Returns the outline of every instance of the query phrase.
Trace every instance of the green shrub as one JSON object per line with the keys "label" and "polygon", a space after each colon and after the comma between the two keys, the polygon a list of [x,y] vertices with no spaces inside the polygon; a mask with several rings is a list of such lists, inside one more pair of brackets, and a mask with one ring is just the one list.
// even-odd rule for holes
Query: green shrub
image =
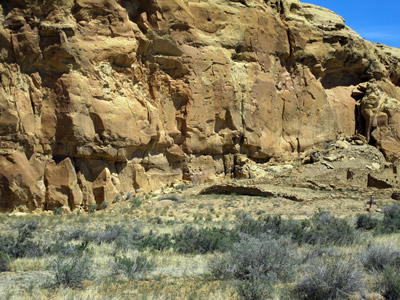
{"label": "green shrub", "polygon": [[384,217],[376,229],[377,229],[377,233],[395,233],[400,231],[400,203],[395,203],[395,204],[388,206],[385,207],[384,212]]}
{"label": "green shrub", "polygon": [[119,257],[118,255],[115,259],[113,266],[113,273],[126,276],[129,279],[142,279],[146,273],[150,271],[153,267],[153,261],[149,260],[143,255],[139,255],[132,259],[125,256]]}
{"label": "green shrub", "polygon": [[348,245],[353,244],[359,235],[355,228],[349,224],[347,220],[334,217],[328,212],[321,211],[314,215],[311,226],[306,230],[301,237],[303,242],[314,245],[316,244],[323,245],[330,245],[332,244],[340,246]]}
{"label": "green shrub", "polygon": [[10,257],[4,252],[0,250],[0,272],[5,272],[10,270],[9,265],[9,264],[11,261]]}
{"label": "green shrub", "polygon": [[387,266],[391,265],[395,265],[400,266],[400,248],[396,246],[390,244],[386,245],[382,244],[375,244],[371,245],[361,253],[361,260],[363,264],[367,269],[374,270],[383,270]]}
{"label": "green shrub", "polygon": [[109,205],[107,201],[104,201],[102,202],[100,208],[101,206],[101,209],[105,210]]}
{"label": "green shrub", "polygon": [[0,236],[0,251],[5,253],[12,258],[31,257],[38,257],[43,255],[43,250],[40,244],[33,241],[33,232],[38,228],[38,222],[35,221],[31,222],[21,222],[17,224],[18,235],[15,237],[11,235],[7,236]]}
{"label": "green shrub", "polygon": [[86,238],[87,239],[94,242],[98,244],[106,243],[109,244],[119,239],[127,239],[127,232],[124,228],[119,225],[106,225],[105,231],[97,231],[89,233]]}
{"label": "green shrub", "polygon": [[63,208],[61,207],[56,207],[55,209],[54,207],[53,214],[56,215],[62,215],[63,213]]}
{"label": "green shrub", "polygon": [[188,188],[187,187],[185,184],[180,184],[175,186],[175,190],[180,191],[182,191]]}
{"label": "green shrub", "polygon": [[0,252],[3,252],[9,255],[12,254],[12,250],[16,242],[16,240],[14,236],[8,235],[0,235]]}
{"label": "green shrub", "polygon": [[116,203],[120,201],[122,197],[121,196],[120,194],[117,194],[114,199],[112,203]]}
{"label": "green shrub", "polygon": [[229,249],[238,239],[238,235],[232,231],[225,228],[216,228],[218,227],[196,229],[196,228],[192,226],[186,225],[183,230],[173,235],[174,244],[173,245],[174,249],[180,253],[204,253],[218,251],[225,251]]}
{"label": "green shrub", "polygon": [[320,211],[313,216],[312,220],[305,220],[299,221],[290,219],[288,220],[282,219],[281,216],[268,216],[255,220],[248,214],[243,214],[238,217],[238,224],[236,228],[239,231],[254,236],[258,236],[262,234],[269,234],[276,238],[283,236],[288,236],[301,245],[303,243],[329,245],[327,244],[346,245],[352,244],[357,238],[358,234],[354,227],[349,224],[346,220],[333,217],[329,212]]}
{"label": "green shrub", "polygon": [[281,216],[268,216],[262,219],[254,219],[249,213],[245,213],[238,216],[238,224],[236,229],[241,232],[249,235],[256,236],[267,233],[272,234],[279,232],[280,225],[282,221]]}
{"label": "green shrub", "polygon": [[134,208],[138,208],[142,205],[142,201],[141,201],[140,197],[133,197],[132,200],[131,199]]}
{"label": "green shrub", "polygon": [[246,300],[250,299],[255,300],[259,300],[270,299],[274,291],[274,287],[273,283],[277,280],[274,278],[270,278],[266,276],[261,275],[256,272],[252,272],[250,277],[246,280],[239,280],[235,282],[235,286],[237,291],[240,298]]}
{"label": "green shrub", "polygon": [[362,215],[358,215],[356,223],[356,227],[357,229],[370,230],[374,229],[378,224],[379,222],[379,220],[374,218],[369,215],[365,214],[360,214]]}
{"label": "green shrub", "polygon": [[147,248],[157,250],[162,250],[171,248],[172,246],[171,236],[169,234],[157,235],[152,232],[149,233],[149,234],[145,236],[138,242],[136,242],[136,248],[141,249],[145,249]]}
{"label": "green shrub", "polygon": [[61,241],[56,241],[54,244],[50,245],[47,249],[47,254],[54,255],[72,256],[77,255],[82,255],[88,250],[87,245],[88,247],[88,241],[84,241],[79,244],[68,244]]}
{"label": "green shrub", "polygon": [[217,256],[209,262],[208,266],[211,273],[216,279],[234,279],[236,288],[239,295],[243,299],[265,299],[270,298],[274,290],[273,285],[280,281],[286,281],[290,280],[296,265],[299,261],[299,257],[296,252],[293,243],[290,239],[283,237],[279,239],[275,239],[266,234],[262,234],[257,237],[253,237],[248,235],[242,235],[239,242],[235,243],[228,253]]}
{"label": "green shrub", "polygon": [[74,229],[70,231],[63,231],[59,233],[60,237],[60,239],[62,239],[66,241],[78,240],[82,240],[86,238],[89,234],[88,233],[85,229],[79,228],[78,229]]}
{"label": "green shrub", "polygon": [[96,212],[97,208],[97,204],[91,204],[88,206],[88,210],[89,214],[94,214]]}
{"label": "green shrub", "polygon": [[324,260],[318,259],[313,261],[313,264],[309,266],[309,270],[305,274],[302,279],[298,282],[294,288],[294,291],[297,296],[302,299],[318,300],[325,299],[347,299],[351,294],[356,293],[363,294],[364,289],[363,274],[359,267],[352,261],[344,260],[346,259]]}
{"label": "green shrub", "polygon": [[126,229],[119,225],[106,225],[105,230],[101,231],[96,231],[88,232],[83,229],[77,229],[67,232],[61,232],[59,239],[66,241],[78,240],[100,244],[104,243],[109,244],[114,242],[117,249],[126,249],[130,247],[139,247],[144,248],[140,246],[145,236],[142,231],[142,224],[138,223],[134,223],[131,229]]}
{"label": "green shrub", "polygon": [[60,286],[64,286],[72,288],[78,288],[82,286],[83,280],[89,280],[93,279],[92,267],[93,261],[85,255],[76,255],[70,256],[58,255],[51,265],[51,268],[54,273],[54,277],[52,285],[56,287]]}
{"label": "green shrub", "polygon": [[256,275],[271,278],[275,277],[280,280],[284,281],[290,278],[290,276],[298,260],[298,257],[294,249],[293,243],[287,238],[274,239],[267,235],[261,235],[259,238],[243,235],[240,241],[234,245],[229,253],[230,259],[230,263],[233,264],[233,276],[235,279],[248,280]]}
{"label": "green shrub", "polygon": [[18,240],[24,240],[29,239],[33,237],[33,232],[35,232],[37,230],[38,226],[38,222],[36,221],[22,221],[24,222],[19,222],[16,227],[17,227],[18,231]]}
{"label": "green shrub", "polygon": [[223,254],[218,254],[213,257],[209,262],[208,264],[208,268],[212,276],[217,279],[220,280],[233,278],[234,270],[234,263],[231,262],[231,257],[228,252]]}
{"label": "green shrub", "polygon": [[97,209],[97,204],[92,204],[88,206],[88,212],[91,213],[95,213],[95,212]]}
{"label": "green shrub", "polygon": [[240,232],[254,236],[258,236],[262,234],[267,234],[272,235],[276,238],[283,236],[289,236],[297,241],[302,242],[303,235],[310,222],[306,220],[298,221],[290,219],[286,220],[279,216],[267,216],[263,218],[255,219],[249,214],[245,213],[238,216],[238,224],[236,228]]}
{"label": "green shrub", "polygon": [[400,299],[400,267],[398,266],[386,266],[383,271],[382,277],[379,281],[379,286],[381,290],[381,294],[386,298],[384,299],[392,300],[396,300]]}

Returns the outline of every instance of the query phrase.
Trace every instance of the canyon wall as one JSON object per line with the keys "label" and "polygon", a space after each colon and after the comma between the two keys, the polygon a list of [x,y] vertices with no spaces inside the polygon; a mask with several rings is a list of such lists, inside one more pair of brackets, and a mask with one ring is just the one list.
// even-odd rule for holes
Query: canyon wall
{"label": "canyon wall", "polygon": [[119,195],[137,191],[149,192],[181,182],[201,183],[207,181],[250,176],[240,167],[248,161],[263,163],[272,159],[281,160],[301,159],[307,152],[335,140],[355,136],[378,147],[389,161],[395,161],[400,155],[400,50],[366,41],[345,25],[343,19],[327,9],[293,0],[43,0],[14,0],[0,2],[0,210],[33,210],[52,209],[62,206],[74,209],[113,200]]}

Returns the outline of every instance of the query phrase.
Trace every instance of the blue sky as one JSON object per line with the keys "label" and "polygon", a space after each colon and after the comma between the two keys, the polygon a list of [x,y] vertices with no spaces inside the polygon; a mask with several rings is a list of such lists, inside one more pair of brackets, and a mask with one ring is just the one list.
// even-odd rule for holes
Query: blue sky
{"label": "blue sky", "polygon": [[302,3],[310,3],[325,7],[333,11],[344,18],[346,21],[346,25],[350,27],[357,32],[364,38],[373,42],[382,43],[394,47],[400,48],[400,0],[301,0]]}

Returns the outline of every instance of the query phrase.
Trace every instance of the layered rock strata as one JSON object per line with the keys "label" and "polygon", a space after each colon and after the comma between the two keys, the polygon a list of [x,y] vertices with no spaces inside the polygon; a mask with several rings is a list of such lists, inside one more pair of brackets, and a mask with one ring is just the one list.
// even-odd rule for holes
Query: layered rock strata
{"label": "layered rock strata", "polygon": [[140,190],[148,192],[184,181],[196,183],[228,177],[246,177],[241,167],[246,161],[265,162],[273,158],[286,160],[298,157],[310,149],[323,146],[327,142],[358,134],[381,149],[387,159],[393,161],[400,157],[400,50],[370,43],[346,26],[343,19],[326,9],[294,0],[167,0],[136,1],[112,0],[27,0],[0,1],[0,208],[25,210],[48,209],[63,206],[73,209],[112,200],[119,194]]}

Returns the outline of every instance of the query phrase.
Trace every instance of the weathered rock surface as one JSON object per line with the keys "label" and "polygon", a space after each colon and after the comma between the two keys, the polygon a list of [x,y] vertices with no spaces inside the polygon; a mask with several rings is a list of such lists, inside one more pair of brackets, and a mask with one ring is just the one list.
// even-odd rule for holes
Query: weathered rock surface
{"label": "weathered rock surface", "polygon": [[118,194],[140,189],[146,193],[184,180],[196,183],[224,178],[262,176],[260,172],[247,161],[262,163],[272,159],[293,159],[328,142],[358,134],[379,148],[390,161],[400,157],[400,50],[370,43],[346,26],[343,19],[326,9],[294,0],[251,0],[241,1],[219,0],[122,1],[112,0],[21,1],[14,0],[0,3],[0,209],[51,209],[58,206],[68,206],[72,209],[111,200]]}

